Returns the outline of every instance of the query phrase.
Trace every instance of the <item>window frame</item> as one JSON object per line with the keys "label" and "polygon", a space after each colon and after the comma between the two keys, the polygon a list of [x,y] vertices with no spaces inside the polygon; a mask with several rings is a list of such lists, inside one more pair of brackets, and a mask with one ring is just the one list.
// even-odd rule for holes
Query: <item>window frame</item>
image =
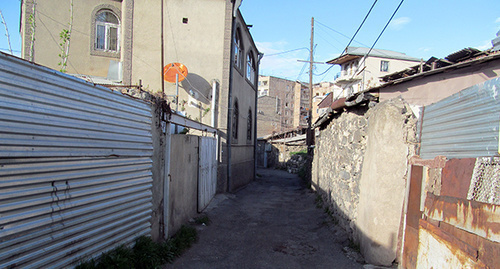
{"label": "window frame", "polygon": [[253,141],[252,140],[253,134],[252,136],[253,125],[252,110],[250,107],[248,111],[247,124],[247,141],[249,142]]}
{"label": "window frame", "polygon": [[233,59],[233,63],[236,68],[241,71],[243,70],[243,60],[244,62],[243,56],[244,48],[242,40],[240,28],[238,27],[237,26],[233,40],[233,54],[234,52]]}
{"label": "window frame", "polygon": [[232,134],[233,142],[236,143],[237,143],[238,136],[239,114],[239,107],[237,99],[234,103],[232,119]]}
{"label": "window frame", "polygon": [[[121,53],[121,26],[122,28],[121,12],[118,8],[112,5],[107,4],[103,4],[95,7],[92,13],[91,18],[91,26],[90,49],[90,54],[96,56],[102,56],[116,58],[120,59]],[[108,12],[112,14],[117,20],[119,24],[115,24],[111,22],[103,22],[97,20],[97,16],[104,12]],[[99,32],[98,27],[104,27],[104,49],[97,48],[98,45],[97,40],[98,34]],[[111,29],[116,29],[116,50],[109,50],[110,38],[110,33]]]}
{"label": "window frame", "polygon": [[381,60],[380,67],[380,72],[389,72],[389,61],[385,60]]}
{"label": "window frame", "polygon": [[256,69],[255,64],[255,59],[252,51],[251,50],[247,53],[246,62],[246,72],[245,76],[248,81],[253,85],[254,85]]}

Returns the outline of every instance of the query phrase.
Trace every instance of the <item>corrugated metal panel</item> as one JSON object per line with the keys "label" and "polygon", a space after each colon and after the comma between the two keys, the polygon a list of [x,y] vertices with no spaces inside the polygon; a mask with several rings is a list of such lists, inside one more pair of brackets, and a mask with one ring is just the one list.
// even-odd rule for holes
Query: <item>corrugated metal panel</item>
{"label": "corrugated metal panel", "polygon": [[425,107],[423,118],[421,145],[421,150],[420,154],[422,159],[431,159],[439,155],[443,155],[449,158],[466,158],[482,156],[498,156],[500,115],[500,78],[496,78],[466,89],[432,105]]}
{"label": "corrugated metal panel", "polygon": [[208,137],[199,137],[199,164],[198,187],[198,211],[200,212],[207,207],[214,196],[216,192],[217,178],[217,171],[216,148],[216,139]]}
{"label": "corrugated metal panel", "polygon": [[0,59],[0,250],[0,268],[18,267],[51,268],[63,267],[76,263],[79,259],[95,256],[120,244],[131,244],[136,236],[149,234],[152,208],[152,160],[151,107],[146,103],[47,68],[34,65],[22,60],[1,54]]}

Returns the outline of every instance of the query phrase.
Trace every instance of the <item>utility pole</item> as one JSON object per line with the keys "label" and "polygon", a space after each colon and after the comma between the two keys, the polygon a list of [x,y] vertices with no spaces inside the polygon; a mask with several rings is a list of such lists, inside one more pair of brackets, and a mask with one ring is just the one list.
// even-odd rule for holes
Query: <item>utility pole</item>
{"label": "utility pole", "polygon": [[309,98],[308,121],[308,126],[306,136],[307,151],[308,155],[307,162],[307,170],[308,172],[307,181],[309,185],[312,183],[312,169],[313,155],[313,151],[312,144],[313,146],[314,137],[313,132],[311,127],[312,125],[312,107],[313,85],[313,65],[314,61],[313,57],[314,41],[314,16],[311,19],[311,37],[310,44],[309,79]]}
{"label": "utility pole", "polygon": [[311,34],[310,45],[309,76],[309,98],[308,121],[308,126],[306,136],[306,141],[308,150],[308,154],[312,157],[312,150],[311,145],[313,145],[314,136],[313,136],[311,127],[312,123],[312,107],[313,85],[313,65],[314,61],[313,57],[314,39],[314,17],[312,17],[311,22]]}

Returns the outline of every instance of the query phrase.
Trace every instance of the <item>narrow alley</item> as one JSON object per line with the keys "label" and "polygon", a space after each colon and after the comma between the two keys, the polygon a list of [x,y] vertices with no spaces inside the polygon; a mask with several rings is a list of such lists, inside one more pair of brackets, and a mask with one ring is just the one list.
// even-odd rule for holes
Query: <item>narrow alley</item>
{"label": "narrow alley", "polygon": [[[349,241],[342,229],[336,227],[332,220],[322,209],[317,207],[315,203],[316,193],[306,188],[297,175],[288,173],[282,170],[260,169],[257,173],[257,179],[241,190],[233,194],[225,194],[216,196],[209,207],[205,211],[211,222],[208,226],[197,225],[199,239],[196,243],[172,264],[168,264],[163,268],[362,268],[361,264],[355,261],[358,253],[343,250]],[[346,255],[352,256],[350,260]]]}

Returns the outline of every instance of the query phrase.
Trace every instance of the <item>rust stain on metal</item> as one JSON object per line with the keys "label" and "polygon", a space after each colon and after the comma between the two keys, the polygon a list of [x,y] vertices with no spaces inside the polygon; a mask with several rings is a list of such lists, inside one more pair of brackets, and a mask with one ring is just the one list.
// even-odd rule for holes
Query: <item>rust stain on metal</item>
{"label": "rust stain on metal", "polygon": [[468,193],[473,172],[476,161],[476,158],[467,158],[465,159],[452,159],[447,161],[445,166],[442,172],[441,187],[441,195],[454,197],[466,199]]}
{"label": "rust stain on metal", "polygon": [[421,185],[423,174],[423,167],[413,165],[411,171],[410,186],[407,215],[407,225],[412,227],[418,229],[418,221],[421,216],[420,206],[421,194]]}
{"label": "rust stain on metal", "polygon": [[420,159],[420,157],[416,156],[412,156],[409,161],[409,163],[413,165],[424,166],[431,168],[444,168],[447,160],[445,156],[437,156],[433,159],[429,160]]}
{"label": "rust stain on metal", "polygon": [[[426,221],[421,219],[419,232],[420,240],[418,262],[419,265],[429,266],[443,264],[443,260],[448,264],[449,268],[489,268],[483,261],[479,259],[479,250],[473,246],[460,240],[454,236],[448,233],[436,226]],[[429,236],[435,239],[433,244]]]}
{"label": "rust stain on metal", "polygon": [[494,242],[500,242],[500,206],[473,201],[452,197],[436,196],[428,192],[425,204],[425,215],[432,219],[444,222],[485,238]]}
{"label": "rust stain on metal", "polygon": [[409,269],[414,268],[416,268],[418,254],[419,234],[419,230],[415,228],[408,226],[406,227],[405,238],[405,242],[403,256],[403,268]]}

